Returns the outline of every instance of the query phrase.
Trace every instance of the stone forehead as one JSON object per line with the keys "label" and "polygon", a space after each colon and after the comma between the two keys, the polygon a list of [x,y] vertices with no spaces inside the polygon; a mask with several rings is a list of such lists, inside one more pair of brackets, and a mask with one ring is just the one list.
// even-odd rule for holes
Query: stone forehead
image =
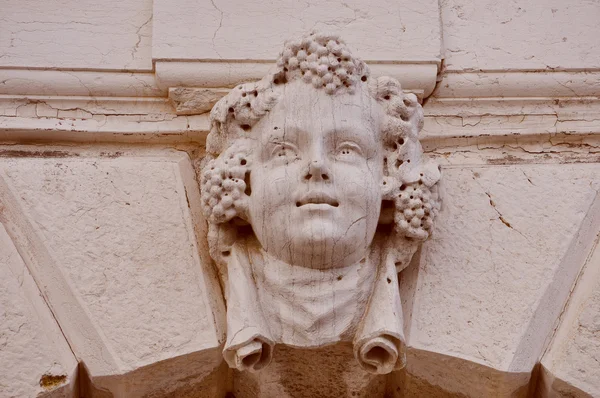
{"label": "stone forehead", "polygon": [[313,32],[299,38],[286,41],[278,59],[274,70],[258,81],[241,84],[234,88],[213,107],[210,115],[211,131],[207,139],[207,149],[214,157],[223,152],[233,141],[243,138],[252,138],[252,127],[276,106],[290,84],[303,84],[327,95],[358,95],[370,97],[383,108],[383,115],[390,116],[393,120],[384,122],[385,135],[416,136],[422,125],[422,112],[418,112],[417,118],[409,118],[416,108],[420,108],[414,96],[406,96],[396,80],[388,77],[370,78],[368,66],[361,60],[353,56],[345,42],[336,35]]}
{"label": "stone forehead", "polygon": [[321,126],[330,124],[341,125],[365,121],[371,123],[376,122],[380,123],[384,116],[384,108],[371,94],[367,87],[359,87],[353,94],[345,93],[338,93],[334,95],[327,94],[322,90],[317,89],[300,81],[293,81],[287,83],[279,93],[277,100],[266,117],[261,119],[281,120],[285,119],[288,127],[290,123],[309,124],[316,123]]}
{"label": "stone forehead", "polygon": [[[237,140],[252,141],[259,139],[266,133],[276,134],[287,125],[286,131],[293,126],[303,129],[309,129],[312,134],[320,133],[323,129],[332,130],[353,126],[362,130],[367,127],[376,140],[382,138],[381,130],[384,124],[385,114],[384,108],[371,94],[366,86],[360,87],[353,93],[337,93],[333,96],[300,81],[293,81],[273,90],[261,91],[255,90],[253,82],[245,84],[232,93],[234,97],[214,108],[218,111],[223,110],[221,119],[212,117],[211,132],[207,139],[207,148],[209,152],[218,155]],[[272,126],[265,130],[267,124]]]}

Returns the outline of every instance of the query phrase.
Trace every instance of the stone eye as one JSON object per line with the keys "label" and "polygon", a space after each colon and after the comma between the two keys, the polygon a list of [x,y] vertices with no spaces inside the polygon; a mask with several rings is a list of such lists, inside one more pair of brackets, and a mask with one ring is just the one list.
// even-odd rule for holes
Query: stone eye
{"label": "stone eye", "polygon": [[273,150],[272,153],[272,158],[277,159],[284,159],[289,160],[292,158],[297,158],[297,152],[294,147],[290,144],[277,144]]}
{"label": "stone eye", "polygon": [[346,158],[354,155],[357,156],[362,156],[362,151],[360,147],[356,144],[352,142],[345,142],[337,146],[337,155],[341,157]]}

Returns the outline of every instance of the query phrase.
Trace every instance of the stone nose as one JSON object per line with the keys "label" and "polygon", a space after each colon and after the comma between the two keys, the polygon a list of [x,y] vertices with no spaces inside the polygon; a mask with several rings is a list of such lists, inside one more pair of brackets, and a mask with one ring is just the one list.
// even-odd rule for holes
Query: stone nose
{"label": "stone nose", "polygon": [[322,159],[314,159],[309,162],[308,166],[307,171],[304,177],[305,180],[321,181],[325,181],[330,179],[330,173],[329,168],[326,162],[326,160]]}

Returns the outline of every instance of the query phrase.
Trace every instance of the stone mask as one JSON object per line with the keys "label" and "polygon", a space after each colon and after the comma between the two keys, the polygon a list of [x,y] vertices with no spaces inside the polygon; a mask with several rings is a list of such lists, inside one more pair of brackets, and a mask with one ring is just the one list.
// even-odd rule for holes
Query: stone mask
{"label": "stone mask", "polygon": [[383,179],[383,149],[380,138],[381,109],[367,93],[343,94],[332,96],[296,80],[286,85],[281,99],[270,112],[253,127],[258,140],[253,161],[249,217],[253,230],[264,249],[286,263],[313,268],[328,268],[348,266],[362,259],[374,237],[381,206],[381,186]]}
{"label": "stone mask", "polygon": [[210,254],[217,264],[227,300],[227,339],[223,354],[231,367],[256,371],[269,364],[276,343],[298,347],[316,347],[353,340],[355,356],[365,370],[375,373],[387,373],[404,365],[403,349],[402,314],[396,273],[406,266],[420,242],[429,236],[439,205],[437,186],[440,176],[438,166],[423,158],[417,135],[423,124],[423,112],[414,95],[403,93],[397,81],[388,77],[372,78],[365,63],[353,57],[343,41],[334,35],[312,33],[299,39],[286,42],[274,72],[257,82],[240,85],[217,103],[211,112],[211,131],[207,139],[207,157],[200,172],[203,208],[208,221]]}

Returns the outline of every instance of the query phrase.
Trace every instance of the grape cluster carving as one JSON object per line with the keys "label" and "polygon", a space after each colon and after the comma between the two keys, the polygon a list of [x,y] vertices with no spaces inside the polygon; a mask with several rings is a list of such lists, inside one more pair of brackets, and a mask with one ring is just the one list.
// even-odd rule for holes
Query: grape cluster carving
{"label": "grape cluster carving", "polygon": [[304,38],[287,41],[280,55],[277,65],[287,74],[286,79],[301,78],[304,82],[309,83],[316,89],[324,89],[328,94],[332,94],[341,89],[354,94],[356,82],[360,81],[367,82],[369,71],[364,62],[354,57],[344,41],[336,35],[323,34],[314,32]]}
{"label": "grape cluster carving", "polygon": [[241,141],[226,150],[222,155],[209,161],[202,171],[201,186],[201,195],[203,211],[209,222],[218,224],[227,222],[244,213],[246,208],[245,193],[248,187],[246,181],[249,170],[251,159],[248,152],[248,145]]}

